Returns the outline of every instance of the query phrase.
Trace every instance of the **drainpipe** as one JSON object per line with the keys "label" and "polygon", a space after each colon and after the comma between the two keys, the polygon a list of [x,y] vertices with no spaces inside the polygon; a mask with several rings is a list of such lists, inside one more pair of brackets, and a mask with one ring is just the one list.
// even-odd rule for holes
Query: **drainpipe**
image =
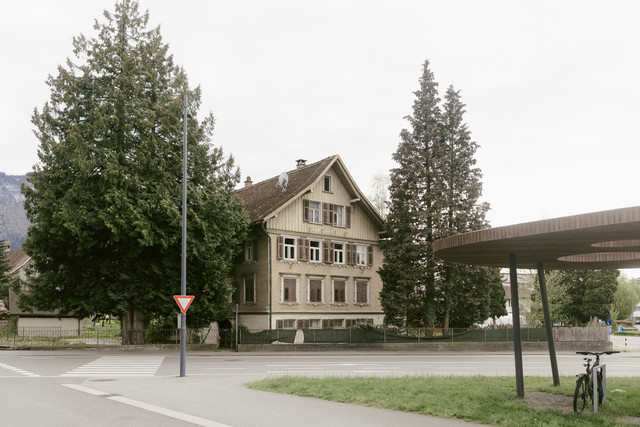
{"label": "drainpipe", "polygon": [[271,238],[269,234],[266,230],[266,222],[262,222],[262,229],[267,237],[268,241],[268,252],[267,250],[268,256],[268,292],[269,296],[268,303],[268,309],[269,311],[268,316],[269,330],[273,329],[272,328],[272,267],[271,244]]}

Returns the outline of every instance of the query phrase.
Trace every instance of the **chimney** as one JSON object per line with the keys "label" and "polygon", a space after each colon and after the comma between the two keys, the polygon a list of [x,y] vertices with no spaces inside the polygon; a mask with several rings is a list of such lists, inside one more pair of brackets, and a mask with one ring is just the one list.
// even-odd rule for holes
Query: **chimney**
{"label": "chimney", "polygon": [[296,159],[296,164],[297,168],[300,168],[306,166],[306,160],[304,159],[298,159],[297,161]]}
{"label": "chimney", "polygon": [[250,176],[247,176],[247,177],[244,183],[245,184],[245,188],[252,186],[253,183]]}

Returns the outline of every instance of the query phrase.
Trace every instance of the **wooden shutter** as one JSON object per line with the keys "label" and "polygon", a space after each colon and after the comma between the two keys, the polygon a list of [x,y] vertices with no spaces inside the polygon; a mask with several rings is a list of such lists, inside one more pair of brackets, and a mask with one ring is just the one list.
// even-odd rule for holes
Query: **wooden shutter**
{"label": "wooden shutter", "polygon": [[322,218],[323,224],[327,225],[331,225],[332,223],[331,209],[330,208],[331,205],[327,203],[322,203]]}
{"label": "wooden shutter", "polygon": [[308,261],[309,259],[309,241],[308,239],[298,238],[297,241],[297,257],[299,261]]}
{"label": "wooden shutter", "polygon": [[353,244],[346,244],[345,247],[345,260],[347,265],[355,265],[356,263],[356,246]]}
{"label": "wooden shutter", "polygon": [[352,227],[351,226],[351,208],[350,206],[346,206],[345,209],[345,226],[348,228]]}
{"label": "wooden shutter", "polygon": [[325,263],[331,263],[330,256],[330,246],[329,241],[323,239],[322,244],[323,256],[322,261]]}
{"label": "wooden shutter", "polygon": [[284,253],[284,237],[282,236],[278,236],[277,241],[277,259],[279,260],[283,259]]}
{"label": "wooden shutter", "polygon": [[283,329],[283,320],[276,320],[276,329]]}
{"label": "wooden shutter", "polygon": [[373,248],[372,246],[368,246],[367,249],[367,254],[368,260],[367,258],[368,266],[371,267],[373,266]]}
{"label": "wooden shutter", "polygon": [[303,200],[303,221],[305,222],[309,222],[309,211],[310,205],[309,200]]}

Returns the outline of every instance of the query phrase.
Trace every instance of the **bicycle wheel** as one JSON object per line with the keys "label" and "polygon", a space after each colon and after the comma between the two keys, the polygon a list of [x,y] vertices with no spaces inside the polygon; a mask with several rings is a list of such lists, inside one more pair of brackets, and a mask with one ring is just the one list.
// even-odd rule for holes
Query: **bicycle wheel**
{"label": "bicycle wheel", "polygon": [[576,386],[574,394],[573,404],[574,412],[581,413],[585,407],[588,399],[588,377],[585,375],[581,375],[576,382]]}

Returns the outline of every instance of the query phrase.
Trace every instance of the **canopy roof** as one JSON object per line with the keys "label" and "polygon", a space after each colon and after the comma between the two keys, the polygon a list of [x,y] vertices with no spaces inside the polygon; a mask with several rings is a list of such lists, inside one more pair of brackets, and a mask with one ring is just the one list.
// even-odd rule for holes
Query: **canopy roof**
{"label": "canopy roof", "polygon": [[448,237],[435,242],[433,247],[435,255],[447,261],[484,266],[509,267],[509,253],[515,253],[518,268],[536,268],[537,263],[543,263],[545,269],[557,269],[564,270],[640,268],[640,206],[627,208],[584,214],[481,230]]}

